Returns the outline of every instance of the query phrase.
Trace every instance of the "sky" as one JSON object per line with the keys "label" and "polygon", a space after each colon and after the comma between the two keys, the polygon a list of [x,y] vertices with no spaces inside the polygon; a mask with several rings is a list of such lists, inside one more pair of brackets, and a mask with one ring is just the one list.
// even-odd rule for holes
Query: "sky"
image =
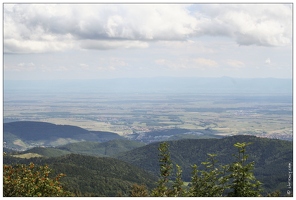
{"label": "sky", "polygon": [[5,3],[3,7],[3,58],[4,68],[3,72],[4,80],[106,79],[115,78],[170,77],[220,77],[225,76],[237,78],[292,78],[292,62],[293,58],[292,49],[292,4],[222,4],[134,4],[42,4],[11,4]]}

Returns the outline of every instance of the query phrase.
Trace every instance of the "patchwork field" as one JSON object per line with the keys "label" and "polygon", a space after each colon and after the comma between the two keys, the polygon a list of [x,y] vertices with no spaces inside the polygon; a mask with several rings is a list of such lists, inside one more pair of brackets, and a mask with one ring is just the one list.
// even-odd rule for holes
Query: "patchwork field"
{"label": "patchwork field", "polygon": [[109,131],[124,135],[135,133],[167,129],[180,128],[193,130],[208,129],[216,131],[220,135],[226,135],[249,134],[265,137],[285,139],[292,139],[292,97],[283,95],[279,96],[269,96],[255,94],[239,95],[210,95],[200,94],[196,95],[178,94],[130,94],[121,95],[104,93],[106,94],[92,94],[84,95],[82,99],[79,94],[63,95],[49,95],[45,96],[23,95],[20,99],[12,95],[6,95],[4,102],[4,122],[28,120],[29,121],[40,121],[58,124],[75,125],[89,130],[100,131]]}

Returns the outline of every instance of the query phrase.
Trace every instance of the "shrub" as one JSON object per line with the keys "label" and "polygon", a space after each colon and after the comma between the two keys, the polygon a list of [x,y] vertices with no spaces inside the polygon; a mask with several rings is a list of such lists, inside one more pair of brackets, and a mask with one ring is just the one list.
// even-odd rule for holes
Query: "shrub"
{"label": "shrub", "polygon": [[66,176],[63,174],[59,174],[54,178],[50,178],[49,175],[51,173],[51,169],[47,165],[43,166],[36,167],[32,162],[28,165],[20,164],[14,166],[8,165],[3,165],[3,196],[6,197],[56,197],[71,196],[75,196],[69,192],[64,190],[59,181],[61,177]]}

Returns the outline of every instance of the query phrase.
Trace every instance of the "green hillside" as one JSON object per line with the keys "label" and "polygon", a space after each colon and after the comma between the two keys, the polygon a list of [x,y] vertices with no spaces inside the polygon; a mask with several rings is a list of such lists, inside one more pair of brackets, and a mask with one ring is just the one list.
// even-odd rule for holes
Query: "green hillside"
{"label": "green hillside", "polygon": [[20,121],[18,122],[4,123],[4,132],[9,132],[13,134],[19,138],[23,140],[45,140],[49,138],[60,137],[67,137],[72,138],[78,135],[88,134],[88,131],[79,127],[67,125],[57,125],[49,123],[43,122],[24,121]]}
{"label": "green hillside", "polygon": [[[104,142],[117,139],[123,139],[125,138],[121,136],[116,133],[111,132],[97,131],[90,131],[91,136],[92,134],[96,139],[97,137],[97,141],[100,142]],[[90,141],[92,140],[87,140]]]}
{"label": "green hillside", "polygon": [[64,155],[73,153],[75,154],[79,154],[97,156],[104,156],[108,157],[140,147],[144,146],[145,144],[140,142],[127,140],[112,140],[107,142],[102,143],[96,142],[86,142],[88,141],[67,144],[53,148],[54,147],[35,147],[25,151],[18,152],[14,152],[9,149],[5,148],[5,152],[16,157],[28,158],[33,157],[32,155],[47,157],[58,157]]}
{"label": "green hillside", "polygon": [[22,152],[22,154],[29,153],[35,153],[45,157],[58,157],[63,155],[70,154],[71,152],[64,150],[62,150],[50,147],[44,148],[46,147],[35,147],[26,151]]}
{"label": "green hillside", "polygon": [[[201,167],[201,162],[206,161],[207,157],[207,153],[217,153],[220,164],[227,164],[233,162],[233,158],[232,155],[236,153],[233,144],[237,142],[252,142],[252,145],[247,147],[247,152],[249,155],[249,161],[255,161],[255,168],[254,173],[258,180],[264,183],[264,187],[266,192],[280,190],[284,194],[286,191],[287,174],[288,170],[288,164],[293,162],[292,142],[265,138],[260,138],[253,136],[233,136],[231,137],[227,137],[220,139],[193,139],[173,141],[169,141],[168,144],[170,145],[169,149],[173,163],[178,164],[183,168],[183,179],[186,181],[190,181],[191,173],[192,172],[191,165],[196,164]],[[159,174],[158,154],[158,150],[159,143],[154,143],[130,151],[128,152],[117,155],[116,158],[123,160],[157,175]]]}
{"label": "green hillside", "polygon": [[[82,195],[113,196],[119,191],[125,194],[132,183],[144,183],[150,186],[154,183],[151,179],[156,180],[154,176],[159,175],[158,148],[160,143],[154,143],[144,146],[144,144],[133,141],[125,140],[114,140],[103,143],[93,142],[87,142],[87,141],[64,145],[54,148],[34,148],[18,154],[30,154],[42,155],[44,158],[38,158],[22,159],[6,155],[3,163],[27,163],[31,161],[37,164],[49,163],[56,173],[66,173],[68,176],[64,179],[64,183],[73,191],[81,191]],[[246,148],[249,162],[255,161],[255,168],[254,173],[257,179],[263,183],[264,190],[266,193],[280,190],[283,196],[287,189],[288,166],[293,163],[293,153],[292,142],[288,141],[255,137],[256,136],[232,136],[219,139],[186,139],[174,141],[168,141],[169,149],[173,163],[181,166],[183,171],[183,180],[189,183],[192,173],[191,165],[196,164],[202,169],[201,163],[207,160],[207,153],[214,153],[218,155],[217,158],[222,165],[234,162],[233,154],[237,151],[233,144],[240,142],[247,142],[253,143]],[[67,154],[70,153],[94,155],[95,157],[81,155]],[[106,156],[112,156],[117,159],[107,158]],[[152,176],[141,170],[149,172],[154,175]],[[137,181],[133,178],[138,177]],[[23,158],[30,158],[25,156]],[[119,159],[123,161],[115,160]]]}
{"label": "green hillside", "polygon": [[24,150],[30,147],[29,146],[29,145],[21,140],[20,138],[4,129],[3,136],[4,147],[7,149],[16,150]]}
{"label": "green hillside", "polygon": [[54,171],[53,175],[61,173],[66,174],[66,177],[62,178],[61,181],[65,188],[75,193],[80,196],[116,196],[118,193],[127,194],[134,183],[147,185],[150,189],[154,187],[157,180],[156,177],[140,169],[125,162],[112,158],[100,157],[96,157],[74,154],[70,154],[64,156],[52,158],[41,158],[21,159],[8,156],[4,156],[4,164],[21,163],[27,164],[31,162],[40,165],[48,164],[50,168]]}
{"label": "green hillside", "polygon": [[17,153],[17,152],[11,149],[3,147],[3,152],[8,153]]}
{"label": "green hillside", "polygon": [[126,140],[113,140],[106,142],[102,143],[94,142],[82,142],[67,144],[62,146],[56,147],[61,150],[65,150],[73,153],[89,155],[100,156],[111,156],[117,154],[121,152],[125,152],[146,145],[143,143],[134,141]]}
{"label": "green hillside", "polygon": [[217,138],[221,138],[221,137],[209,134],[208,135],[204,134],[200,135],[186,134],[178,134],[180,135],[175,135],[168,138],[167,140],[175,140],[190,139],[204,139]]}
{"label": "green hillside", "polygon": [[89,131],[85,129],[76,126],[64,125],[59,125],[48,123],[43,122],[25,121],[19,121],[17,122],[4,123],[4,127],[3,127],[5,147],[16,150],[26,150],[33,147],[40,146],[56,146],[83,141],[104,142],[111,140],[118,139],[122,139],[124,138],[115,133],[110,132],[96,131]]}

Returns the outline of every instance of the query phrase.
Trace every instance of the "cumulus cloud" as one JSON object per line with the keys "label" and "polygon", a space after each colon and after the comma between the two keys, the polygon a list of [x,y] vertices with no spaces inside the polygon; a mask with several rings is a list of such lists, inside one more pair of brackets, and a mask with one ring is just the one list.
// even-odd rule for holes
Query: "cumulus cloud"
{"label": "cumulus cloud", "polygon": [[63,51],[69,49],[71,49],[72,46],[73,48],[72,41],[49,41],[31,40],[5,39],[4,42],[4,52],[9,53],[41,53],[55,51]]}
{"label": "cumulus cloud", "polygon": [[13,6],[9,5],[4,5],[4,47],[5,52],[29,53],[36,52],[56,51],[75,48],[98,49],[148,47],[147,40],[179,40],[184,38],[193,33],[193,27],[195,22],[195,18],[187,13],[186,6],[172,5],[129,5],[111,4],[113,5],[97,4],[93,5],[89,4],[75,4],[71,5],[59,4],[17,4]]}
{"label": "cumulus cloud", "polygon": [[[291,43],[292,28],[292,11],[291,6],[287,5],[279,4],[274,5],[270,4],[261,5],[257,4],[232,4],[219,5],[211,4],[197,4],[193,7],[188,4],[79,4],[4,4],[4,52],[17,53],[39,53],[51,51],[62,51],[70,49],[97,49],[101,50],[117,48],[147,48],[149,45],[149,41],[178,41],[187,40],[192,37],[196,37],[205,35],[220,36],[222,35],[233,38],[241,45],[253,45],[276,46],[286,45]],[[194,12],[196,6],[203,7]]]}
{"label": "cumulus cloud", "polygon": [[199,19],[199,30],[197,33],[200,35],[222,35],[234,38],[238,44],[243,45],[277,46],[282,46],[291,44],[292,32],[292,4],[226,4],[224,5],[212,4],[204,6],[202,12],[196,13],[196,15]]}

